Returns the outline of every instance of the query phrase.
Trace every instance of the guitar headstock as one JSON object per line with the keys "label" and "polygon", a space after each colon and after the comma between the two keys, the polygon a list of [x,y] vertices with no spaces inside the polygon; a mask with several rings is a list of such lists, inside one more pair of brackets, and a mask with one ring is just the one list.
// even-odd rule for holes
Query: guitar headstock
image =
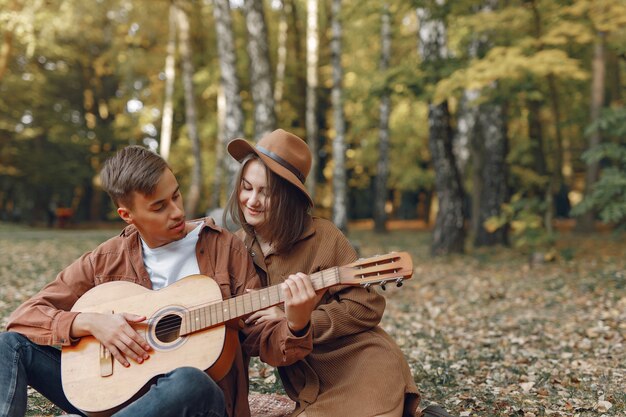
{"label": "guitar headstock", "polygon": [[412,278],[413,272],[413,264],[410,255],[406,252],[392,252],[384,255],[380,255],[368,258],[363,258],[345,266],[339,267],[339,279],[341,284],[352,285],[358,285],[367,288],[372,285],[379,285],[384,289],[386,284],[394,283],[398,286],[401,286],[404,280]]}

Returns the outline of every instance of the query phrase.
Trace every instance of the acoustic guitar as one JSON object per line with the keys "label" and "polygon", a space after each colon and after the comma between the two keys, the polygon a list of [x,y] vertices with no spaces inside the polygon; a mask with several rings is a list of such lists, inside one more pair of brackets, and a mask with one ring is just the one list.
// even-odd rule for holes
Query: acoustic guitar
{"label": "acoustic guitar", "polygon": [[[71,311],[107,313],[127,312],[145,316],[148,320],[133,325],[152,347],[151,357],[141,364],[133,363],[127,368],[118,363],[107,350],[92,336],[82,337],[76,345],[63,347],[61,356],[62,382],[65,394],[73,405],[91,415],[109,415],[145,392],[156,377],[183,366],[193,366],[208,372],[214,380],[220,380],[230,369],[238,341],[236,325],[227,325],[227,323],[255,312],[284,302],[284,298],[279,285],[259,289],[222,301],[219,285],[211,278],[201,275],[192,275],[162,289],[154,291],[130,282],[118,281],[99,285],[86,292],[73,307]],[[376,256],[311,274],[312,287],[318,290],[336,285],[369,286],[394,284],[399,286],[414,273],[410,255],[405,252],[393,252],[388,254]]]}

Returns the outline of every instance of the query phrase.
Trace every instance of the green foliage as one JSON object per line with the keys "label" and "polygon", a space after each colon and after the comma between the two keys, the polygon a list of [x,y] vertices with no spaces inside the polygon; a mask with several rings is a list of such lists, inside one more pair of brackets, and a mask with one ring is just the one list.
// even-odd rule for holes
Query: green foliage
{"label": "green foliage", "polygon": [[529,74],[539,77],[553,75],[562,78],[576,80],[585,80],[588,76],[587,72],[582,69],[579,61],[569,57],[564,51],[557,49],[548,49],[529,54],[519,47],[494,47],[487,54],[485,58],[473,61],[469,66],[457,71],[449,77],[438,83],[435,94],[435,101],[442,101],[451,95],[458,93],[464,89],[482,89],[497,81],[505,81],[510,82],[523,80]]}
{"label": "green foliage", "polygon": [[[466,88],[480,90],[480,102],[500,102],[506,108],[509,143],[510,186],[525,196],[544,194],[558,162],[555,127],[560,126],[570,172],[565,181],[578,177],[584,168],[579,155],[585,150],[584,123],[588,117],[590,57],[600,30],[606,34],[607,66],[607,91],[617,91],[625,70],[615,63],[626,51],[626,7],[623,0],[556,0],[495,2],[416,0],[387,0],[392,21],[391,63],[386,71],[379,70],[382,2],[347,0],[342,3],[344,91],[349,186],[362,195],[368,193],[377,170],[380,100],[383,93],[391,96],[389,194],[431,192],[434,175],[428,147],[428,104],[432,99],[449,101],[452,129],[458,121],[460,97]],[[168,34],[168,2],[149,0],[118,1],[36,0],[26,2],[0,0],[0,43],[10,39],[10,48],[0,44],[0,66],[6,57],[7,71],[0,70],[0,218],[11,207],[21,206],[21,213],[41,211],[53,194],[62,196],[66,205],[79,198],[86,218],[97,219],[97,175],[102,162],[113,150],[131,143],[155,146],[158,142],[164,91],[163,72]],[[217,160],[217,99],[220,78],[213,18],[213,5],[208,1],[182,0],[181,5],[190,13],[193,49],[194,83],[203,161],[203,190],[210,190]],[[305,136],[306,28],[306,1],[295,0],[288,21],[287,57],[283,97],[277,117],[279,126]],[[332,164],[330,142],[334,134],[330,94],[331,81],[329,2],[319,2],[319,64],[318,111],[321,171],[319,189],[327,191]],[[174,121],[170,162],[179,177],[182,189],[186,190],[193,161],[186,132],[183,95],[178,65],[174,99]],[[246,24],[241,7],[231,9],[246,136],[253,131]],[[419,23],[416,8],[423,8],[446,25],[448,58],[424,62],[418,52]],[[276,68],[279,17],[284,13],[272,2],[264,2],[272,68]],[[623,165],[613,160],[598,185],[615,204]],[[618,113],[606,115],[595,126],[608,136],[623,138],[626,124]],[[534,118],[541,123],[541,137],[531,137],[528,127],[528,99],[541,103]],[[606,209],[606,218],[615,219],[624,215],[612,205]],[[320,206],[331,205],[330,191],[319,193]],[[558,121],[550,108],[554,103],[561,107]],[[130,111],[128,101],[137,100],[142,106]],[[593,196],[578,209],[593,205]],[[554,81],[555,91],[549,89],[547,79]]]}
{"label": "green foliage", "polygon": [[587,131],[589,133],[598,130],[610,137],[621,138],[621,142],[604,143],[585,152],[582,157],[588,164],[595,163],[601,163],[607,166],[602,170],[599,180],[591,187],[591,192],[583,201],[573,208],[572,214],[579,215],[589,211],[597,211],[601,220],[606,223],[622,224],[626,222],[626,146],[623,142],[626,135],[626,108],[608,109],[604,111],[598,121],[591,125]]}
{"label": "green foliage", "polygon": [[554,242],[554,236],[548,233],[543,220],[545,213],[547,207],[545,201],[537,197],[526,197],[519,193],[514,195],[509,203],[503,205],[500,215],[489,218],[483,225],[488,231],[493,232],[502,227],[510,225],[512,233],[512,240],[513,246],[529,253],[551,246]]}
{"label": "green foliage", "polygon": [[[589,135],[594,132],[598,131],[608,136],[622,139],[626,137],[626,107],[619,107],[617,108],[613,108],[603,109],[599,118],[595,122],[591,123],[585,131],[585,135]],[[602,157],[602,151],[590,151],[587,157],[598,162]]]}

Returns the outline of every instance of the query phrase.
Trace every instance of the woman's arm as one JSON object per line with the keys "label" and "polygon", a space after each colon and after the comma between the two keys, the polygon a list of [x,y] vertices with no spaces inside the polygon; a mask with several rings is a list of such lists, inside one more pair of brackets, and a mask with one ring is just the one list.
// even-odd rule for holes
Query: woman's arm
{"label": "woman's arm", "polygon": [[333,340],[370,329],[378,325],[382,317],[386,303],[384,298],[374,290],[367,290],[360,287],[336,286],[329,289],[321,304],[313,312],[311,318],[311,325],[313,332],[313,344],[322,344]]}

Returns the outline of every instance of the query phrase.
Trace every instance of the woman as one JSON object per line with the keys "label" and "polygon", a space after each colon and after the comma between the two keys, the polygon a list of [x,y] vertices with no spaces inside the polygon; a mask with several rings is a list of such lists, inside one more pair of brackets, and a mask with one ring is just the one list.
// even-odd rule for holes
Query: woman
{"label": "woman", "polygon": [[[286,357],[284,344],[270,342],[269,336],[281,322],[284,330],[284,312],[277,307],[256,312],[246,319],[246,323],[266,324],[247,328],[249,336],[243,347],[250,354],[273,366],[277,366],[286,392],[297,404],[292,416],[306,417],[333,416],[376,416],[393,417],[416,415],[420,397],[403,354],[394,342],[378,325],[385,307],[385,299],[374,291],[352,286],[334,286],[315,294],[317,306],[311,314],[309,325],[293,333],[297,336],[312,338],[313,348],[310,354],[297,360]],[[262,138],[254,148],[241,138],[228,143],[228,153],[242,164],[226,213],[243,228],[236,233],[245,243],[264,285],[276,285],[295,275],[306,278],[303,285],[310,286],[307,274],[352,262],[358,257],[347,239],[331,222],[309,215],[313,203],[304,185],[311,163],[311,154],[304,140],[284,130],[277,130]]]}

